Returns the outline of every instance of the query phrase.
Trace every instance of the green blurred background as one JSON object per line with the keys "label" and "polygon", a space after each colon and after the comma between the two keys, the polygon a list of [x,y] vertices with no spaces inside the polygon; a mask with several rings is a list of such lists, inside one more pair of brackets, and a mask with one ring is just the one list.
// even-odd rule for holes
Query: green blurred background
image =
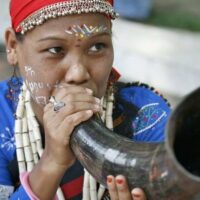
{"label": "green blurred background", "polygon": [[200,0],[154,0],[153,3],[153,7],[151,11],[150,17],[145,21],[145,23],[154,25],[159,26],[177,28],[184,29],[197,32],[200,31]]}

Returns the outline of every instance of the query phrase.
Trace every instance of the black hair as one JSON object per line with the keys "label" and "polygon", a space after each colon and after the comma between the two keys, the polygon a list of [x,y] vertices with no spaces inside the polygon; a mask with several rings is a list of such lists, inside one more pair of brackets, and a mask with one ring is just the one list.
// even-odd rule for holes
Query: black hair
{"label": "black hair", "polygon": [[22,34],[18,32],[15,32],[16,38],[18,41],[23,42],[25,36]]}

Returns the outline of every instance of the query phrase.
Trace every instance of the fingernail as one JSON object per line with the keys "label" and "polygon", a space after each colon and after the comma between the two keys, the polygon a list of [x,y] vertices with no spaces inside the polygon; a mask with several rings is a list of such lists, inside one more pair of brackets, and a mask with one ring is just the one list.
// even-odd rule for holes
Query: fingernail
{"label": "fingernail", "polygon": [[99,104],[100,104],[101,100],[99,98],[95,98],[95,102]]}
{"label": "fingernail", "polygon": [[136,198],[140,198],[142,196],[139,194],[133,194],[133,197]]}
{"label": "fingernail", "polygon": [[87,88],[85,88],[86,92],[90,94],[93,94],[93,91],[91,89]]}
{"label": "fingernail", "polygon": [[110,183],[111,183],[113,179],[111,178],[113,177],[107,177],[107,182]]}
{"label": "fingernail", "polygon": [[122,184],[124,181],[122,179],[118,179],[116,180],[117,184]]}
{"label": "fingernail", "polygon": [[90,115],[94,112],[92,110],[88,110],[87,109],[86,114]]}
{"label": "fingernail", "polygon": [[100,105],[99,104],[95,104],[97,105],[94,105],[94,109],[98,111],[102,110],[101,109]]}
{"label": "fingernail", "polygon": [[10,49],[6,49],[7,54],[8,53],[11,53],[11,50]]}

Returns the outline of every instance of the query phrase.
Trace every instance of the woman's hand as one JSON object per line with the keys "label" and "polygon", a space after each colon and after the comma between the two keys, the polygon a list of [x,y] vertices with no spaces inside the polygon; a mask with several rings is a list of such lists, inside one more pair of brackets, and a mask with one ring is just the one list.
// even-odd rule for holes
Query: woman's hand
{"label": "woman's hand", "polygon": [[141,189],[137,188],[134,189],[130,192],[128,185],[124,176],[120,175],[119,175],[115,177],[111,176],[108,176],[107,179],[107,184],[111,199],[112,200],[146,200],[146,197],[144,193]]}
{"label": "woman's hand", "polygon": [[52,95],[57,102],[62,101],[66,105],[57,112],[54,111],[53,103],[48,103],[44,109],[44,115],[43,120],[45,132],[45,149],[44,154],[51,158],[51,159],[57,166],[66,167],[66,168],[73,164],[75,160],[75,156],[71,150],[69,142],[71,134],[73,130],[76,126],[82,122],[87,120],[96,112],[100,112],[100,100],[96,98],[92,95],[92,90],[88,89],[78,86],[68,86],[55,90]]}
{"label": "woman's hand", "polygon": [[[75,157],[70,147],[69,141],[72,132],[75,126],[88,119],[96,112],[100,112],[100,101],[92,95],[92,91],[88,89],[78,86],[68,86],[61,88],[57,89],[51,94],[57,102],[62,102],[66,105],[58,111],[54,111],[54,107],[53,103],[49,103],[45,106],[44,110],[43,119],[43,124],[45,135],[45,148],[41,158],[30,174],[29,179],[30,186],[34,194],[40,199],[46,200],[53,199],[55,195],[56,191],[65,172],[75,161]],[[48,185],[48,188],[43,186]]]}

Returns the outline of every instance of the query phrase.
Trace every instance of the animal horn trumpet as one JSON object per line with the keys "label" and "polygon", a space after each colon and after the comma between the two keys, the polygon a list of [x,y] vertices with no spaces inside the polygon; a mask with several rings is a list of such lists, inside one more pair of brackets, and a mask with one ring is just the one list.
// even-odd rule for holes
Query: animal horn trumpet
{"label": "animal horn trumpet", "polygon": [[126,177],[130,188],[139,187],[143,188],[146,193],[149,200],[184,200],[193,199],[196,194],[200,192],[200,87],[183,100],[172,113],[166,127],[166,143],[137,143],[116,134],[106,128],[99,119],[93,118],[81,124],[75,128],[70,141],[73,150],[76,156],[81,163],[97,181],[106,186],[106,179],[107,175],[116,175],[121,174]]}

